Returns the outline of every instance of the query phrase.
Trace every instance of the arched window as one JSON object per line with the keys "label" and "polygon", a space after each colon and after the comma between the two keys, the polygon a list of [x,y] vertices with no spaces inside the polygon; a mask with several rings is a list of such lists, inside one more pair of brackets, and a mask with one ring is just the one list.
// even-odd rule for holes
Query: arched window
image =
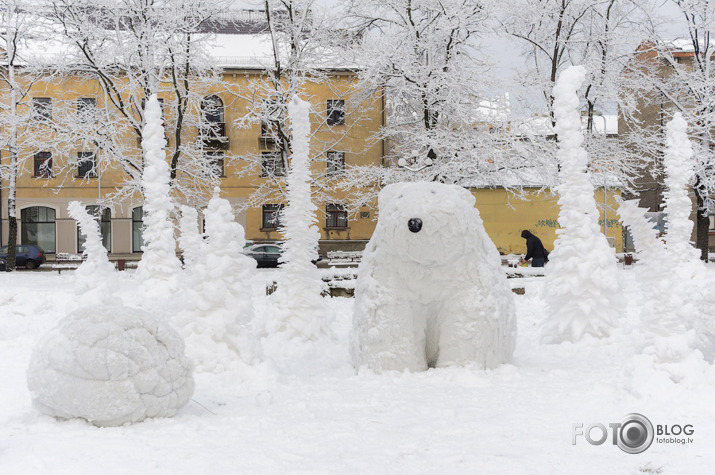
{"label": "arched window", "polygon": [[51,208],[42,206],[35,206],[22,209],[21,214],[21,244],[32,244],[40,246],[45,252],[52,253],[56,253],[56,239],[55,210]]}
{"label": "arched window", "polygon": [[132,212],[132,252],[142,252],[143,240],[143,207],[140,206],[133,209]]}
{"label": "arched window", "polygon": [[[107,251],[111,251],[111,210],[108,208],[102,208],[98,205],[87,205],[85,210],[90,214],[99,222],[103,245]],[[80,231],[79,226],[77,226],[77,244],[78,252],[84,251],[85,237]]]}
{"label": "arched window", "polygon": [[204,119],[208,124],[219,123],[224,123],[224,106],[222,101],[217,95],[212,95],[204,98],[202,102],[201,107]]}

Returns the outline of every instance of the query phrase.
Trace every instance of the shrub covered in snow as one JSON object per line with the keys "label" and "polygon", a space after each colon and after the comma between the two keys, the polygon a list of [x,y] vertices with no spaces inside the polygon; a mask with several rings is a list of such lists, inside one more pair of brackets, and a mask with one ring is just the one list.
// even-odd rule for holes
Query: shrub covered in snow
{"label": "shrub covered in snow", "polygon": [[472,194],[461,187],[434,183],[404,183],[390,185],[382,190],[379,196],[379,219],[374,233],[364,252],[357,279],[351,348],[352,358],[356,367],[365,366],[377,371],[394,370],[420,371],[430,367],[472,363],[488,368],[511,361],[516,339],[515,311],[512,292],[501,269],[501,261],[497,250],[485,231]]}
{"label": "shrub covered in snow", "polygon": [[167,324],[138,309],[116,306],[80,308],[67,316],[53,329],[43,337],[33,352],[27,374],[27,379],[34,405],[45,414],[63,419],[82,418],[98,426],[113,426],[140,421],[146,418],[174,416],[191,398],[194,386],[190,363],[183,355],[184,347],[182,337]]}
{"label": "shrub covered in snow", "polygon": [[577,92],[585,77],[585,68],[578,66],[568,68],[560,76],[554,89],[554,112],[557,121],[556,129],[559,139],[559,149],[557,157],[561,167],[559,175],[561,182],[556,188],[560,210],[558,220],[560,225],[545,280],[545,298],[547,305],[547,320],[543,338],[547,342],[578,341],[586,334],[605,338],[616,324],[615,316],[622,307],[616,271],[616,261],[614,251],[609,245],[599,226],[599,214],[594,199],[594,188],[587,174],[587,154],[582,146],[583,140],[580,117],[578,112],[579,100]]}

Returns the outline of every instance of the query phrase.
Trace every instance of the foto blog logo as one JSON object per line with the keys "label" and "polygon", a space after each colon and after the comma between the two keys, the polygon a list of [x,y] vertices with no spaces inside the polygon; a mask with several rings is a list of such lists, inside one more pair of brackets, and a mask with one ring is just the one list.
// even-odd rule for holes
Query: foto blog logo
{"label": "foto blog logo", "polygon": [[[645,416],[635,413],[631,413],[622,418],[620,422],[610,423],[608,425],[611,430],[611,436],[612,444],[617,446],[627,453],[635,454],[643,452],[652,444],[654,437],[654,429],[652,424]],[[593,423],[587,426],[584,431],[583,423],[574,423],[572,434],[572,445],[576,445],[578,436],[583,436],[590,445],[601,445],[607,441],[609,433],[605,425],[600,423]]]}
{"label": "foto blog logo", "polygon": [[609,438],[609,428],[612,443],[625,452],[631,454],[642,453],[650,447],[654,440],[656,435],[663,436],[656,439],[657,443],[676,444],[685,444],[694,442],[692,438],[676,437],[682,435],[692,435],[694,431],[692,424],[678,425],[659,425],[655,427],[647,417],[637,413],[631,413],[622,418],[619,422],[609,423],[608,428],[602,423],[592,423],[584,428],[584,423],[574,423],[572,430],[572,445],[576,445],[578,438],[583,437],[590,445],[603,445]]}

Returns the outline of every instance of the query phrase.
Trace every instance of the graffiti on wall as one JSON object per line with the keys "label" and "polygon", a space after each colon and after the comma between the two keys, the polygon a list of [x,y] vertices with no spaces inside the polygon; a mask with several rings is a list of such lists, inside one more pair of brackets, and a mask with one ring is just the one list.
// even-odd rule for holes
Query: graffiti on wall
{"label": "graffiti on wall", "polygon": [[[558,220],[554,219],[541,219],[536,222],[535,227],[538,228],[560,228]],[[621,225],[619,219],[612,218],[606,220],[606,227],[611,228],[620,227]],[[599,219],[599,226],[603,226],[604,219]]]}
{"label": "graffiti on wall", "polygon": [[553,219],[540,219],[542,220],[538,220],[535,226],[537,228],[542,227],[555,228],[559,228],[559,224],[557,220]]}
{"label": "graffiti on wall", "polygon": [[[621,225],[620,220],[618,219],[612,218],[606,220],[606,227],[611,228],[620,227]],[[599,219],[599,226],[603,226],[604,219]]]}

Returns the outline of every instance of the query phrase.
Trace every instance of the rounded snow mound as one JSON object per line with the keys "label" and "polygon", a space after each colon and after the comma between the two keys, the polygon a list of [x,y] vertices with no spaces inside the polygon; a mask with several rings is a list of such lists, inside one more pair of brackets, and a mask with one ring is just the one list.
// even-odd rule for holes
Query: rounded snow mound
{"label": "rounded snow mound", "polygon": [[63,419],[82,418],[98,426],[114,426],[140,421],[146,418],[174,416],[189,400],[193,393],[194,387],[191,364],[185,356],[183,339],[172,327],[141,310],[118,306],[82,308],[71,313],[43,337],[33,352],[27,374],[27,381],[35,407],[44,414]]}

